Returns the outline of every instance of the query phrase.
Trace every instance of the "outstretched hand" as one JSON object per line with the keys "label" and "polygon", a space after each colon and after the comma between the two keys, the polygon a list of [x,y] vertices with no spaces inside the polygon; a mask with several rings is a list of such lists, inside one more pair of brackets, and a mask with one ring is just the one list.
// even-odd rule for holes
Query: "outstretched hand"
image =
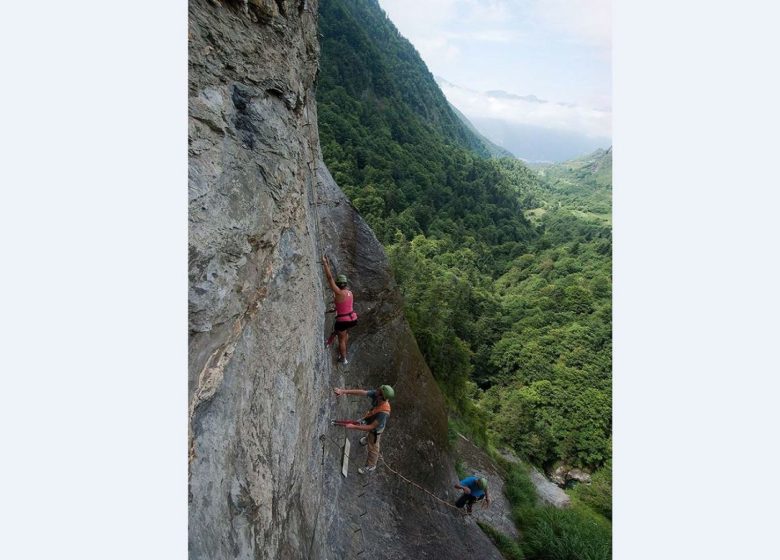
{"label": "outstretched hand", "polygon": [[338,388],[334,388],[334,394],[335,392],[336,396],[340,396],[345,393],[346,390],[344,389]]}

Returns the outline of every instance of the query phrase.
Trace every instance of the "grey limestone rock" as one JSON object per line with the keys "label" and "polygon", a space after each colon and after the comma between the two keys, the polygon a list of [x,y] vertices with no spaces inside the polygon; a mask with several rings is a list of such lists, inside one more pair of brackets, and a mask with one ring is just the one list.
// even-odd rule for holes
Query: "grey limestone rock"
{"label": "grey limestone rock", "polygon": [[567,465],[558,465],[553,471],[550,478],[554,483],[561,487],[565,487],[572,481],[588,484],[591,482],[591,478],[590,474],[581,469],[572,467]]}
{"label": "grey limestone rock", "polygon": [[[541,503],[548,504],[558,508],[568,507],[571,502],[570,497],[559,487],[555,483],[550,481],[543,473],[534,467],[529,465],[528,469],[530,479],[535,488],[538,500]],[[509,449],[504,449],[499,452],[505,460],[515,463],[521,463],[520,459]]]}
{"label": "grey limestone rock", "polygon": [[558,486],[546,478],[544,474],[538,470],[532,467],[530,470],[530,478],[536,489],[540,501],[554,506],[559,508],[568,507],[571,502],[570,497]]}
{"label": "grey limestone rock", "polygon": [[[413,491],[396,471],[445,499],[455,477],[448,449],[445,402],[424,362],[402,313],[401,300],[381,245],[334,182],[321,160],[314,89],[318,70],[317,3],[311,0],[235,1],[190,0],[189,9],[189,550],[191,559],[338,559],[354,557],[361,551],[373,558],[501,558],[480,528],[429,496]],[[328,425],[332,417],[360,417],[369,404],[362,399],[333,397],[333,386],[372,387],[382,383],[394,385],[397,395],[382,446],[383,459],[376,473],[363,480],[356,472],[366,452],[357,442],[360,433],[348,432],[354,455],[347,479],[340,474],[344,430]],[[360,322],[351,332],[349,366],[338,366],[323,342],[333,317],[324,313],[331,300],[319,262],[323,252],[330,256],[335,269],[350,276]]]}

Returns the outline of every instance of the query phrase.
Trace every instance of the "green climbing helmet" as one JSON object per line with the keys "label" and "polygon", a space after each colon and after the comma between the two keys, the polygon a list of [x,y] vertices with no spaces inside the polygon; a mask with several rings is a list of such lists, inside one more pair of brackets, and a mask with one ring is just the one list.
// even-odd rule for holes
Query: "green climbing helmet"
{"label": "green climbing helmet", "polygon": [[385,399],[388,400],[392,398],[394,398],[395,394],[393,389],[391,386],[387,385],[381,385],[380,388]]}
{"label": "green climbing helmet", "polygon": [[486,478],[483,477],[478,479],[478,484],[479,488],[483,490],[487,490],[488,484],[488,482]]}
{"label": "green climbing helmet", "polygon": [[348,284],[348,280],[345,274],[339,274],[336,279],[336,284],[340,286],[341,285],[346,285]]}

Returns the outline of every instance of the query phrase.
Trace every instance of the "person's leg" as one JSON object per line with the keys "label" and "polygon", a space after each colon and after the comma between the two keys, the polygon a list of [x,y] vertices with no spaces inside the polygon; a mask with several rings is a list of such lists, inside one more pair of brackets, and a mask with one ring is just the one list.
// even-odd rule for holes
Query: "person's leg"
{"label": "person's leg", "polygon": [[339,354],[343,359],[347,360],[347,349],[348,331],[344,330],[338,332],[339,344]]}
{"label": "person's leg", "polygon": [[368,436],[367,451],[367,458],[366,467],[376,467],[379,458],[380,442],[381,435],[369,432]]}
{"label": "person's leg", "polygon": [[456,508],[462,508],[466,503],[469,496],[468,494],[462,493],[461,495],[455,503]]}
{"label": "person's leg", "polygon": [[473,504],[478,500],[471,495],[467,495],[467,503],[468,501],[466,508],[467,513],[471,514],[472,512],[472,508]]}

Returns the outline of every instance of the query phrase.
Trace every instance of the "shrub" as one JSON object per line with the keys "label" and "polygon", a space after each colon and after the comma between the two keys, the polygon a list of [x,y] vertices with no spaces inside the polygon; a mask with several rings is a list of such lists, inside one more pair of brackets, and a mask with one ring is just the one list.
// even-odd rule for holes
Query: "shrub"
{"label": "shrub", "polygon": [[606,463],[604,467],[593,474],[591,484],[585,485],[579,485],[572,491],[573,495],[579,499],[585,504],[608,519],[612,520],[612,479],[611,460]]}

